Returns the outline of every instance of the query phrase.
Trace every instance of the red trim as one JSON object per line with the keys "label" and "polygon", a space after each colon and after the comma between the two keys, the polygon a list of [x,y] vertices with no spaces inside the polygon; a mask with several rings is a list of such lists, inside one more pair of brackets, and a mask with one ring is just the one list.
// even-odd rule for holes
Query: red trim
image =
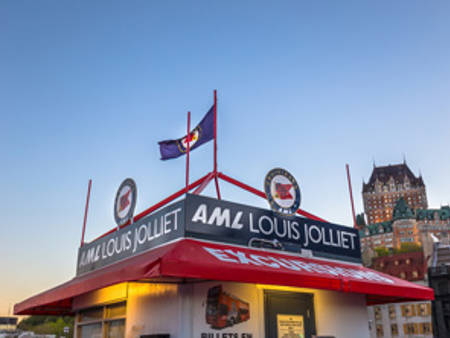
{"label": "red trim", "polygon": [[168,244],[79,277],[28,299],[14,306],[15,315],[36,314],[66,314],[71,312],[72,298],[117,283],[141,280],[157,282],[159,277],[177,283],[181,279],[191,278],[195,279],[227,281],[332,290],[340,292],[365,294],[369,304],[397,301],[430,300],[434,299],[434,294],[432,289],[411,283],[361,266],[299,257],[278,252],[205,242],[191,239],[184,239]]}

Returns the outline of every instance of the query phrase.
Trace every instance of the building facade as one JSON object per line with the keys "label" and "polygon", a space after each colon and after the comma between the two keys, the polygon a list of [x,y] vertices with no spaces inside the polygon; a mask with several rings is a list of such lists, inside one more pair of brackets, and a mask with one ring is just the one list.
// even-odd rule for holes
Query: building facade
{"label": "building facade", "polygon": [[399,198],[403,197],[407,203],[413,210],[419,209],[427,209],[428,206],[425,185],[421,176],[416,177],[406,164],[402,164],[374,167],[368,183],[363,182],[363,187],[362,191],[364,208],[368,224],[372,224],[389,221],[393,218],[393,210],[396,203]]}
{"label": "building facade", "polygon": [[[431,302],[421,302],[393,303],[368,307],[371,333],[371,337],[433,337],[432,313],[431,310],[432,306]],[[377,257],[373,259],[372,268],[381,272],[422,285],[426,285],[426,264],[423,251],[417,251],[393,254],[387,256]]]}
{"label": "building facade", "polygon": [[434,243],[433,257],[431,266],[428,270],[429,282],[429,286],[433,288],[435,292],[435,299],[433,302],[433,321],[435,337],[450,337],[450,245],[448,240],[442,240],[444,241]]}
{"label": "building facade", "polygon": [[386,304],[369,307],[368,311],[370,323],[371,338],[388,337],[433,337],[432,323],[431,318],[431,302],[414,302],[412,303],[400,303]]}
{"label": "building facade", "polygon": [[399,249],[403,244],[408,243],[415,244],[423,247],[427,257],[431,255],[432,247],[429,246],[433,238],[440,241],[450,241],[450,206],[444,206],[439,209],[420,209],[414,210],[410,208],[404,198],[400,198],[396,203],[393,212],[393,218],[387,221],[374,224],[370,224],[365,226],[360,229],[361,248],[363,253],[368,250],[375,251],[376,248],[386,248],[389,250]]}

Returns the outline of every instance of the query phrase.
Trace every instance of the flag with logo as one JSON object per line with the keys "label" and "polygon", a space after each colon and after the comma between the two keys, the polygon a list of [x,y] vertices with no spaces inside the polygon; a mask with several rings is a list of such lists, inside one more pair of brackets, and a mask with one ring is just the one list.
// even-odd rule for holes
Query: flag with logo
{"label": "flag with logo", "polygon": [[199,124],[190,132],[190,136],[188,141],[187,135],[181,138],[173,140],[168,140],[159,142],[161,156],[161,160],[166,160],[176,158],[186,153],[187,151],[187,142],[189,142],[190,151],[195,149],[201,145],[213,139],[214,137],[214,110],[215,106],[213,105],[203,118]]}

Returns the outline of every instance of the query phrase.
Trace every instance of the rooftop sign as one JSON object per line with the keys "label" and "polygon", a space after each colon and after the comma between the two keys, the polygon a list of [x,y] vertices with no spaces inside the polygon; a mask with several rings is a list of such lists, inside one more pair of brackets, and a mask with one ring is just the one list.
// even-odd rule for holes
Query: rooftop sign
{"label": "rooftop sign", "polygon": [[357,230],[352,228],[308,219],[296,216],[285,216],[273,211],[201,196],[188,194],[184,200],[179,201],[141,219],[133,224],[83,246],[79,250],[77,266],[77,275],[95,270],[133,256],[179,238],[187,237],[244,246],[274,249],[301,254],[307,253],[316,257],[326,257],[348,261],[360,262],[361,257],[359,235]]}

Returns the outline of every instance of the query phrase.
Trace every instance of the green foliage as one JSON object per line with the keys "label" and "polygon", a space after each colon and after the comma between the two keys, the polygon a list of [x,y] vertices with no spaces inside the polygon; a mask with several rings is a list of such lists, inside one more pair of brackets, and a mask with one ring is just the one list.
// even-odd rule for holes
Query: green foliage
{"label": "green foliage", "polygon": [[[18,325],[18,329],[26,331],[31,331],[37,334],[52,334],[58,336],[56,337],[63,336],[69,338],[73,337],[74,318],[69,316],[60,317],[54,316],[31,316],[27,318],[22,320]],[[69,333],[64,333],[64,327],[69,327]]]}
{"label": "green foliage", "polygon": [[376,247],[375,250],[377,257],[379,257],[388,256],[390,253],[389,249],[385,247]]}
{"label": "green foliage", "polygon": [[415,243],[402,243],[400,247],[400,248],[394,250],[394,253],[401,253],[414,252],[421,251],[422,249],[422,248],[419,244]]}

